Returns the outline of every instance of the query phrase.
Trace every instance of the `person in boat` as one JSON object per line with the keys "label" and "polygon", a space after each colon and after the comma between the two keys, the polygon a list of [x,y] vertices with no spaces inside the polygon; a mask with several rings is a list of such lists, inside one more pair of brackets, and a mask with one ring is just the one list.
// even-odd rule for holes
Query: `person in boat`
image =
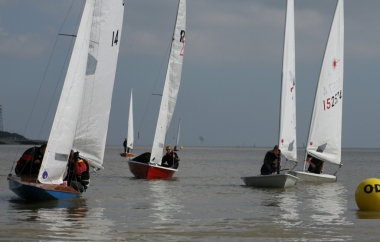
{"label": "person in boat", "polygon": [[166,167],[168,167],[176,169],[178,168],[180,159],[179,158],[176,152],[173,151],[171,146],[169,145],[167,145],[166,148],[166,154],[162,157],[162,161],[161,166]]}
{"label": "person in boat", "polygon": [[278,149],[279,153],[277,157],[273,163],[272,164],[271,163],[272,173],[276,173],[278,174],[280,173],[281,165],[281,151],[282,150]]}
{"label": "person in boat", "polygon": [[39,147],[33,147],[26,150],[21,157],[17,162],[15,169],[16,176],[17,175],[24,175],[26,174],[31,175],[35,175],[39,173],[39,171],[41,164],[46,148],[47,144],[43,144]]}
{"label": "person in boat", "polygon": [[75,152],[71,150],[67,167],[67,174],[64,180],[67,181],[67,185],[72,187],[76,190],[82,193],[86,190],[88,186],[90,181],[89,168],[88,162],[80,157],[79,156],[79,152]]}
{"label": "person in boat", "polygon": [[262,167],[261,168],[261,175],[269,175],[274,173],[275,171],[272,170],[273,164],[277,164],[279,158],[278,158],[280,154],[280,150],[278,147],[278,145],[274,146],[273,150],[268,151],[265,156]]}
{"label": "person in boat", "polygon": [[[323,173],[324,165],[324,161],[321,160],[308,154],[307,157],[307,162],[309,163],[308,172],[313,173],[319,174]],[[321,148],[318,147],[317,150],[317,152],[322,152]]]}
{"label": "person in boat", "polygon": [[127,148],[127,139],[126,137],[123,143],[124,149],[124,153],[129,153],[129,148]]}

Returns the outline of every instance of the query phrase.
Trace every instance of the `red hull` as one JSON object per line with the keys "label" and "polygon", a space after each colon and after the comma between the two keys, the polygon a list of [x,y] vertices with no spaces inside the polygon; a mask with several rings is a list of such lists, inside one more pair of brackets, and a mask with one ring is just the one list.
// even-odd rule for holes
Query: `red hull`
{"label": "red hull", "polygon": [[119,154],[123,157],[134,157],[135,155],[131,153],[121,153]]}
{"label": "red hull", "polygon": [[153,166],[145,163],[136,162],[132,161],[128,161],[129,168],[131,172],[136,178],[141,179],[170,179],[177,170],[175,169],[157,166]]}

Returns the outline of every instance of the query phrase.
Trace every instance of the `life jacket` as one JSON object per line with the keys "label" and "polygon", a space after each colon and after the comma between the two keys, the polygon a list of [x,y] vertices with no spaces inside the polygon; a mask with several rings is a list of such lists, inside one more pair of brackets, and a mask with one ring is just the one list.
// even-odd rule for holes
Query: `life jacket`
{"label": "life jacket", "polygon": [[78,161],[74,163],[74,172],[76,176],[81,176],[83,172],[85,172],[87,169],[87,167],[85,163],[82,159],[79,159]]}
{"label": "life jacket", "polygon": [[87,161],[83,159],[83,163],[85,164],[86,168],[86,169],[83,173],[82,171],[81,178],[81,183],[84,187],[86,190],[89,185],[90,181],[90,174],[89,169],[90,171],[89,167],[90,168],[88,163]]}

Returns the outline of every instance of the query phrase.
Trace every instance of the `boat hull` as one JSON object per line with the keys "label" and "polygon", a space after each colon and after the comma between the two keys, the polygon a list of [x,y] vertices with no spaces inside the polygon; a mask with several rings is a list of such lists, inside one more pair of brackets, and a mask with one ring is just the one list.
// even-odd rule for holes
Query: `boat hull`
{"label": "boat hull", "polygon": [[141,179],[171,179],[173,175],[177,170],[178,169],[175,169],[153,165],[148,164],[139,162],[132,161],[128,161],[129,168],[131,172],[136,178]]}
{"label": "boat hull", "polygon": [[292,175],[288,174],[275,174],[271,175],[262,175],[245,177],[241,177],[241,178],[246,185],[247,186],[266,188],[280,188],[293,187],[298,180],[298,178]]}
{"label": "boat hull", "polygon": [[299,178],[299,182],[334,182],[338,179],[337,178],[335,175],[323,174],[319,174],[301,171],[291,171],[288,173]]}
{"label": "boat hull", "polygon": [[134,157],[135,155],[131,153],[120,153],[120,156],[125,157]]}
{"label": "boat hull", "polygon": [[58,200],[80,198],[80,193],[75,190],[71,187],[64,186],[60,185],[52,185],[42,184],[36,183],[34,178],[34,181],[26,181],[19,177],[9,176],[8,179],[9,185],[9,189],[11,190],[22,199],[30,201],[39,201]]}

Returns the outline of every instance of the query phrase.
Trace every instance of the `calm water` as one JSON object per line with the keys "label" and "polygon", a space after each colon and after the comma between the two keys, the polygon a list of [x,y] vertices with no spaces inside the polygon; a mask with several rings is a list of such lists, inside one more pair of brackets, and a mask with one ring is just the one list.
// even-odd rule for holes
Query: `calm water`
{"label": "calm water", "polygon": [[[325,184],[306,184],[298,183],[294,188],[282,189],[258,189],[245,187],[240,176],[258,174],[266,149],[258,148],[186,147],[178,153],[181,159],[179,170],[175,175],[175,179],[168,181],[150,181],[134,179],[128,169],[127,163],[119,155],[123,147],[107,147],[105,158],[105,169],[91,176],[91,186],[81,199],[71,201],[40,203],[25,203],[9,190],[6,178],[11,166],[11,161],[15,156],[16,146],[0,146],[1,177],[0,216],[0,240],[5,241],[265,241],[373,241],[378,241],[380,220],[380,212],[359,212],[355,202],[354,194],[357,186],[364,179],[378,176],[380,170],[379,166],[380,150],[368,149],[344,149],[342,155],[344,166],[338,171],[338,182]],[[136,154],[148,151],[148,147],[139,147],[134,150]],[[299,157],[303,157],[304,151],[300,150]]]}

